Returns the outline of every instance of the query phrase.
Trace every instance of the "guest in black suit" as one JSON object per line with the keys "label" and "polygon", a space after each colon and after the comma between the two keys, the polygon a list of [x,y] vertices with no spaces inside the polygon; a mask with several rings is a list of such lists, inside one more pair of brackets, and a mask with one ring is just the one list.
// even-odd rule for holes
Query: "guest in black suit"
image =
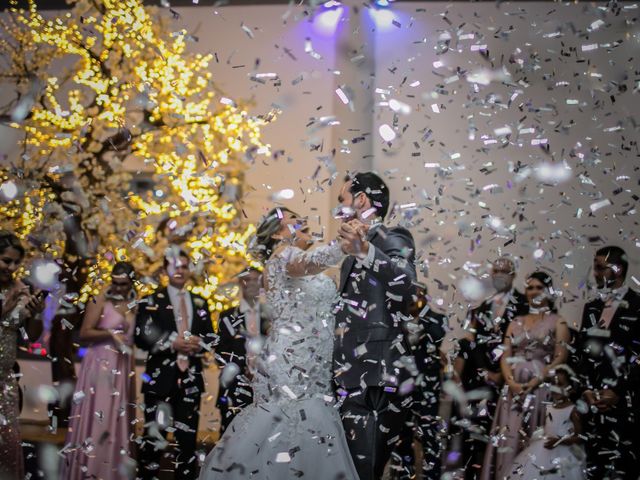
{"label": "guest in black suit", "polygon": [[375,173],[365,172],[347,178],[339,197],[345,217],[339,231],[343,251],[348,255],[341,268],[339,291],[341,298],[336,307],[336,330],[333,367],[339,395],[343,400],[341,411],[346,437],[360,480],[379,479],[410,411],[411,367],[416,371],[413,356],[403,334],[402,322],[410,318],[406,314],[415,290],[412,285],[416,278],[414,241],[410,232],[402,227],[387,228],[382,223],[389,206],[389,192],[385,183]]}
{"label": "guest in black suit", "polygon": [[205,390],[202,372],[202,357],[205,351],[211,351],[215,338],[207,303],[205,299],[188,291],[185,287],[190,278],[190,262],[187,252],[171,250],[165,259],[164,266],[169,277],[169,286],[158,290],[151,295],[141,300],[136,321],[135,343],[138,347],[149,352],[147,359],[142,389],[145,406],[145,435],[141,449],[139,474],[145,479],[157,478],[162,449],[165,449],[167,428],[172,428],[177,445],[177,454],[175,459],[177,479],[193,479],[197,477],[197,460],[195,455],[201,393]]}
{"label": "guest in black suit", "polygon": [[443,360],[442,345],[448,326],[447,316],[433,310],[427,300],[426,286],[418,285],[415,300],[409,312],[415,321],[407,325],[407,338],[415,357],[418,374],[415,380],[411,422],[407,423],[401,437],[401,441],[392,455],[394,465],[394,479],[407,480],[416,478],[413,442],[414,437],[420,440],[422,451],[422,478],[426,480],[439,480],[441,476],[442,441],[439,434],[442,428],[442,419],[438,416],[440,403]]}
{"label": "guest in black suit", "polygon": [[588,474],[589,479],[637,479],[640,456],[640,446],[638,442],[640,380],[639,376],[640,330],[640,294],[624,284],[629,264],[624,250],[615,246],[608,246],[596,251],[593,269],[598,291],[596,298],[585,305],[580,329],[576,338],[575,371],[581,382],[582,399],[589,406],[585,425]]}
{"label": "guest in black suit", "polygon": [[470,310],[465,325],[469,337],[459,340],[459,352],[454,364],[454,371],[463,388],[467,392],[474,391],[483,393],[484,400],[469,400],[467,411],[462,414],[471,419],[474,432],[463,434],[463,458],[467,463],[464,476],[467,480],[478,478],[482,466],[486,444],[482,437],[488,433],[491,426],[499,391],[504,382],[500,367],[501,349],[507,327],[515,317],[526,315],[529,310],[526,296],[512,286],[516,276],[516,264],[511,258],[504,256],[493,261],[491,272],[492,283],[496,293],[477,307]]}
{"label": "guest in black suit", "polygon": [[259,302],[259,297],[262,277],[260,271],[251,267],[238,274],[241,293],[240,305],[221,312],[218,323],[218,333],[220,340],[216,350],[217,363],[221,369],[220,382],[217,404],[221,414],[221,425],[220,434],[222,435],[237,413],[253,401],[253,393],[250,384],[251,374],[248,367],[247,351],[255,355],[261,347],[262,342],[268,331],[269,324]]}

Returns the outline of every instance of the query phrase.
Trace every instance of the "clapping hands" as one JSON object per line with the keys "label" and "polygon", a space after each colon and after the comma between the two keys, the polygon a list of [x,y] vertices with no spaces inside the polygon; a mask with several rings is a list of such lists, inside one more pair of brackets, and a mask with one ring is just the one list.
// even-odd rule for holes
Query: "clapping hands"
{"label": "clapping hands", "polygon": [[180,353],[187,355],[193,355],[201,351],[202,349],[199,336],[195,335],[191,335],[187,337],[177,336],[172,345],[175,350]]}

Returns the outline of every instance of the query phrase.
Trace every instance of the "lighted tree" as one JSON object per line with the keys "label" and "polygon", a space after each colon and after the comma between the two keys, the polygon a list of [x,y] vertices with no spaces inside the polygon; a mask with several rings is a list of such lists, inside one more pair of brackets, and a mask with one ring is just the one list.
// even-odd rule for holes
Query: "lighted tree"
{"label": "lighted tree", "polygon": [[[217,93],[208,69],[212,56],[188,52],[187,43],[194,39],[185,31],[171,31],[172,21],[168,10],[143,6],[139,0],[79,0],[64,16],[46,17],[31,2],[28,11],[13,7],[1,22],[0,37],[7,46],[3,51],[0,79],[15,90],[15,95],[4,108],[3,121],[22,132],[21,154],[12,165],[3,165],[0,174],[6,201],[0,205],[1,221],[48,255],[66,260],[72,265],[80,259],[90,259],[83,273],[80,302],[96,291],[114,259],[126,257],[134,262],[139,273],[151,276],[158,271],[167,245],[178,242],[193,255],[201,270],[200,292],[219,310],[231,300],[217,288],[247,262],[246,241],[253,228],[243,222],[236,202],[245,167],[259,154],[269,155],[269,147],[260,142],[260,127],[271,118],[252,118],[239,105]],[[142,196],[130,191],[131,174],[123,169],[123,163],[134,158],[154,168],[156,186]]]}

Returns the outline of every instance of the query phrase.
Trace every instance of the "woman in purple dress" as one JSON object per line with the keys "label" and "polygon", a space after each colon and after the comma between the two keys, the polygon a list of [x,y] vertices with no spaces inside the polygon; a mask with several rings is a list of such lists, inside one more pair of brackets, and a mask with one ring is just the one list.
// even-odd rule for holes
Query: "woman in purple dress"
{"label": "woman in purple dress", "polygon": [[507,329],[503,345],[501,368],[505,382],[505,386],[499,399],[483,464],[481,480],[502,480],[510,475],[515,457],[527,446],[530,437],[537,428],[543,426],[545,421],[545,404],[549,399],[549,388],[544,381],[555,367],[565,362],[567,357],[567,346],[570,336],[567,324],[556,312],[553,302],[553,289],[551,276],[538,270],[527,277],[526,295],[529,305],[529,314],[515,318]]}
{"label": "woman in purple dress", "polygon": [[61,477],[66,480],[76,480],[89,478],[106,480],[130,478],[135,470],[130,447],[135,400],[133,353],[132,349],[136,309],[134,284],[135,274],[132,265],[126,262],[118,262],[113,267],[111,277],[112,281],[107,291],[88,304],[80,334],[80,339],[91,344],[87,349],[80,368],[76,390],[73,396],[69,427],[63,454]]}

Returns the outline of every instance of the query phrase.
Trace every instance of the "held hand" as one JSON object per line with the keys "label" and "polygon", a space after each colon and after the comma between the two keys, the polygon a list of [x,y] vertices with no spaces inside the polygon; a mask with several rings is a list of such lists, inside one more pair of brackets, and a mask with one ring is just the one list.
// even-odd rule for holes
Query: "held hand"
{"label": "held hand", "polygon": [[180,353],[188,355],[192,354],[192,343],[187,339],[178,335],[172,344],[174,350]]}
{"label": "held hand", "polygon": [[514,395],[520,396],[524,393],[524,389],[522,384],[514,382],[511,382],[507,384],[509,388],[513,394]]}
{"label": "held hand", "polygon": [[587,390],[583,392],[582,396],[585,402],[590,406],[594,405],[596,403],[596,399],[594,391],[590,390]]}
{"label": "held hand", "polygon": [[613,391],[609,389],[599,390],[599,399],[596,400],[595,404],[600,412],[604,412],[608,411],[614,407],[618,403],[619,399],[618,395]]}
{"label": "held hand", "polygon": [[370,227],[370,225],[365,224],[361,221],[358,219],[353,219],[347,223],[355,229],[362,238],[366,237],[369,231]]}
{"label": "held hand", "polygon": [[202,346],[200,341],[200,337],[196,335],[191,335],[187,339],[186,338],[189,349],[189,354],[194,354],[198,353],[202,350]]}
{"label": "held hand", "polygon": [[36,317],[42,313],[45,307],[44,299],[46,295],[42,295],[43,292],[37,292],[34,294],[30,294],[26,306],[28,310],[32,317]]}
{"label": "held hand", "polygon": [[369,247],[369,243],[366,239],[366,233],[363,234],[364,230],[360,225],[365,226],[356,220],[348,223],[343,223],[340,227],[339,232],[339,236],[343,252],[348,255],[362,256],[366,255]]}
{"label": "held hand", "polygon": [[488,370],[483,370],[484,374],[486,375],[486,379],[487,383],[498,386],[502,384],[502,376],[500,372],[495,372]]}
{"label": "held hand", "polygon": [[542,382],[542,381],[539,377],[535,377],[525,384],[524,385],[524,392],[526,393],[530,393],[533,391],[538,388],[538,387]]}
{"label": "held hand", "polygon": [[559,442],[560,438],[556,436],[551,436],[553,437],[549,437],[545,440],[544,447],[547,449],[552,449],[556,447],[557,442]]}

